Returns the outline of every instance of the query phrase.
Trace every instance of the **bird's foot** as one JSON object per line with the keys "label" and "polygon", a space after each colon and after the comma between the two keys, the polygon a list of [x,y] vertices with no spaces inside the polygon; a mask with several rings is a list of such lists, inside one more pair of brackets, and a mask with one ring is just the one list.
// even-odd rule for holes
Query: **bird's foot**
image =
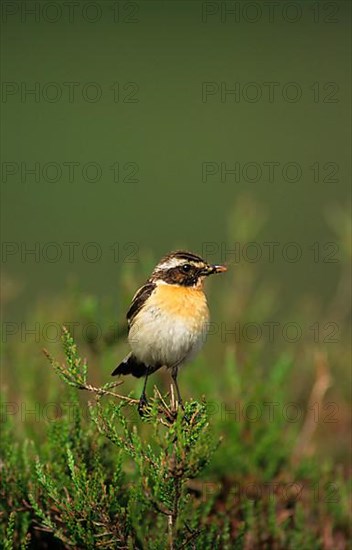
{"label": "bird's foot", "polygon": [[145,394],[143,393],[140,398],[138,405],[138,410],[139,414],[141,417],[145,416],[146,408],[148,405],[148,401]]}
{"label": "bird's foot", "polygon": [[173,419],[175,420],[180,412],[180,408],[184,414],[185,408],[183,404],[183,401],[177,400],[179,401],[174,402],[171,406],[170,412]]}
{"label": "bird's foot", "polygon": [[191,417],[188,413],[184,413],[183,419],[182,419],[185,423],[190,424],[191,422]]}

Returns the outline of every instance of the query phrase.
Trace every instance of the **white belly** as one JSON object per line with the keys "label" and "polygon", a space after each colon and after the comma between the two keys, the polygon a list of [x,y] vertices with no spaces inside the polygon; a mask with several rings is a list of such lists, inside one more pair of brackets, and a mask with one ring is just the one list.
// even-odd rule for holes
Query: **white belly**
{"label": "white belly", "polygon": [[204,343],[208,326],[208,318],[206,317],[200,322],[196,322],[191,319],[186,320],[181,316],[169,315],[161,312],[159,308],[155,306],[145,308],[138,314],[130,330],[128,339],[133,353],[139,360],[149,366],[164,366],[171,367],[176,364],[185,362],[190,359],[197,353]]}

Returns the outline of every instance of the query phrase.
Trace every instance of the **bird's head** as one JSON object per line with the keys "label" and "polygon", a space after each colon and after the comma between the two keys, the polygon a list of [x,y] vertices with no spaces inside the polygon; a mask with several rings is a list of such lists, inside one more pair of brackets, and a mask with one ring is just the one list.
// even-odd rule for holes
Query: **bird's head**
{"label": "bird's head", "polygon": [[154,282],[190,287],[200,287],[205,277],[217,273],[221,273],[227,271],[226,267],[222,265],[212,265],[208,263],[199,256],[186,251],[177,251],[169,254],[162,258],[153,271],[151,278]]}

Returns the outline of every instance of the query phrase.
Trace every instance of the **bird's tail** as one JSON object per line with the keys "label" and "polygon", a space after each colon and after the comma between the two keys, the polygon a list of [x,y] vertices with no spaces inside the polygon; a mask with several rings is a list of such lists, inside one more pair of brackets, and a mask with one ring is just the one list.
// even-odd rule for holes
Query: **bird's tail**
{"label": "bird's tail", "polygon": [[148,370],[146,365],[143,363],[138,361],[135,356],[131,353],[129,353],[120,364],[116,367],[112,373],[112,376],[119,375],[124,375],[131,374],[136,377],[139,378],[146,375]]}

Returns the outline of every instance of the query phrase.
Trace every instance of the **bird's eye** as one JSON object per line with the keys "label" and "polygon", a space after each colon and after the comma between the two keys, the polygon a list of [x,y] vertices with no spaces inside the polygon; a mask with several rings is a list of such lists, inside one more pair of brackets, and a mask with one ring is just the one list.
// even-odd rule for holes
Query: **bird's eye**
{"label": "bird's eye", "polygon": [[185,264],[182,266],[182,270],[186,273],[190,271],[191,267],[191,265],[189,264]]}

